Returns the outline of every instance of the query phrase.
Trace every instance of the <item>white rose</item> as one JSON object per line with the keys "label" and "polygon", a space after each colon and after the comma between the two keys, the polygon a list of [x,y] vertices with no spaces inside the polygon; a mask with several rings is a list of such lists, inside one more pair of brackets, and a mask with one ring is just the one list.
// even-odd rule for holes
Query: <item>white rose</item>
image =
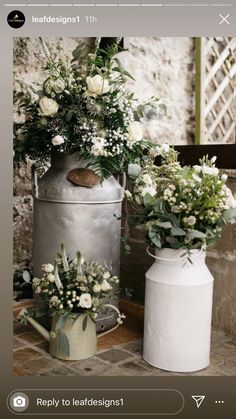
{"label": "white rose", "polygon": [[108,271],[104,273],[103,276],[104,279],[109,279],[111,276],[109,272]]}
{"label": "white rose", "polygon": [[92,302],[91,295],[88,293],[83,293],[85,294],[81,294],[80,299],[80,307],[85,308],[91,308],[92,304]]}
{"label": "white rose", "polygon": [[50,272],[47,276],[48,281],[52,283],[55,282],[55,276],[51,273]]}
{"label": "white rose", "polygon": [[53,115],[57,113],[59,107],[58,103],[54,100],[45,96],[41,98],[39,102],[40,111],[41,115],[48,116],[49,116]]}
{"label": "white rose", "polygon": [[95,75],[94,77],[88,77],[86,78],[87,88],[87,94],[90,95],[102,95],[109,92],[110,90],[110,86],[108,80],[99,75]]}
{"label": "white rose", "polygon": [[143,125],[139,122],[137,121],[135,121],[131,123],[128,128],[129,140],[130,144],[133,144],[141,140],[142,140],[143,136]]}
{"label": "white rose", "polygon": [[49,263],[50,264],[43,264],[42,266],[42,270],[47,273],[50,273],[54,271],[54,267],[53,265]]}
{"label": "white rose", "polygon": [[219,173],[219,172],[218,168],[214,167],[202,166],[202,173],[205,175],[217,176]]}
{"label": "white rose", "polygon": [[100,284],[96,284],[93,286],[93,290],[95,293],[99,293],[101,291],[101,287]]}
{"label": "white rose", "polygon": [[148,185],[152,185],[152,179],[150,175],[148,174],[144,174],[142,178],[143,182]]}
{"label": "white rose", "polygon": [[151,186],[149,186],[142,188],[141,193],[141,194],[143,197],[147,194],[148,194],[154,197],[156,194],[157,193],[155,188]]}
{"label": "white rose", "polygon": [[105,278],[101,284],[101,287],[102,291],[106,292],[112,289],[112,287]]}
{"label": "white rose", "polygon": [[53,137],[51,141],[54,146],[57,146],[63,144],[65,141],[63,137],[59,135],[55,135],[57,136]]}

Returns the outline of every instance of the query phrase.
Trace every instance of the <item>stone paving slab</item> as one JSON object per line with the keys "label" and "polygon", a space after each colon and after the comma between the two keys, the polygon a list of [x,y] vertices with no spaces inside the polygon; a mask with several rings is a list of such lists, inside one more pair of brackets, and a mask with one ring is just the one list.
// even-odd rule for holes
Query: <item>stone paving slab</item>
{"label": "stone paving slab", "polygon": [[[131,313],[127,318],[126,322],[117,330],[98,339],[98,350],[95,356],[85,360],[79,361],[63,361],[52,357],[48,351],[48,343],[31,327],[22,325],[15,320],[14,325],[13,355],[14,359],[13,372],[15,376],[39,375],[44,376],[112,376],[208,376],[236,376],[236,338],[225,334],[220,330],[212,330],[211,355],[211,362],[209,367],[201,371],[186,373],[175,373],[161,370],[150,365],[143,360],[142,355],[142,330],[139,323],[134,320]],[[141,316],[142,312],[138,312]]]}

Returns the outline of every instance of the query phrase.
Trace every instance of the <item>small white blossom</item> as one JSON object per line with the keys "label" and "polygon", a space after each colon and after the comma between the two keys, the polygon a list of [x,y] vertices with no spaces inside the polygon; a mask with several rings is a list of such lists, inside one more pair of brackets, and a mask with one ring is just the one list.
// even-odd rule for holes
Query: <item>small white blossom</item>
{"label": "small white blossom", "polygon": [[60,135],[55,135],[57,136],[53,137],[51,141],[54,146],[57,146],[63,144],[65,142],[64,138]]}
{"label": "small white blossom", "polygon": [[93,286],[93,290],[95,293],[99,293],[101,290],[102,289],[100,284],[96,284]]}
{"label": "small white blossom", "polygon": [[110,285],[106,279],[105,278],[101,284],[101,287],[102,291],[106,292],[112,289],[111,285]]}

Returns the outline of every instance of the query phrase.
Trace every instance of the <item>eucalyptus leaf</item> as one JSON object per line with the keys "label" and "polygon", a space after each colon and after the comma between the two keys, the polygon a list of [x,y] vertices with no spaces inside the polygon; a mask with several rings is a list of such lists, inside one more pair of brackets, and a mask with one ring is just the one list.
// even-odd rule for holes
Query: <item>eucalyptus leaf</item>
{"label": "eucalyptus leaf", "polygon": [[175,236],[185,236],[186,234],[186,232],[182,229],[179,227],[172,227],[171,230],[172,235]]}
{"label": "eucalyptus leaf", "polygon": [[32,280],[31,279],[29,272],[25,270],[26,271],[23,271],[22,277],[26,283],[28,283]]}
{"label": "eucalyptus leaf", "polygon": [[156,199],[148,193],[146,194],[145,195],[143,199],[145,207],[147,207],[154,206],[156,203]]}
{"label": "eucalyptus leaf", "polygon": [[193,230],[191,231],[190,231],[187,233],[187,237],[191,239],[198,238],[205,238],[207,237],[206,234],[197,230]]}
{"label": "eucalyptus leaf", "polygon": [[65,315],[61,315],[58,320],[55,326],[55,332],[57,332],[61,330],[65,321],[67,320],[67,316]]}
{"label": "eucalyptus leaf", "polygon": [[132,179],[136,179],[138,176],[141,170],[141,166],[138,164],[129,164],[128,169],[128,174]]}
{"label": "eucalyptus leaf", "polygon": [[173,227],[171,223],[172,222],[166,221],[162,221],[164,222],[159,222],[158,224],[158,228],[159,227],[166,229],[169,229]]}
{"label": "eucalyptus leaf", "polygon": [[230,208],[226,210],[223,213],[223,217],[226,222],[226,223],[230,223],[234,222],[234,221],[236,217],[236,209],[234,208]]}

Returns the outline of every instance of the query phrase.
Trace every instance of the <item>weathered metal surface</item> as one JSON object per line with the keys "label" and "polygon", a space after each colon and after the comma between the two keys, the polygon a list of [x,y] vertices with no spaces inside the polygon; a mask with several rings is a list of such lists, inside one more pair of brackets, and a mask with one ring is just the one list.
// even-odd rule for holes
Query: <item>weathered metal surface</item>
{"label": "weathered metal surface", "polygon": [[[66,179],[68,172],[74,168],[84,166],[85,162],[78,162],[75,157],[60,154],[53,157],[51,167],[35,186],[33,230],[33,267],[35,276],[41,276],[41,267],[43,263],[54,262],[55,256],[60,248],[60,243],[63,242],[70,257],[74,256],[76,251],[80,250],[87,260],[95,260],[99,263],[111,265],[114,274],[119,274],[120,254],[121,207],[123,196],[123,189],[113,176],[105,180],[102,184],[91,188],[87,188],[74,185]],[[105,330],[113,325],[115,321],[114,316],[103,316],[105,324],[100,318],[98,322],[98,328]],[[117,302],[115,296],[111,300],[113,304]]]}

